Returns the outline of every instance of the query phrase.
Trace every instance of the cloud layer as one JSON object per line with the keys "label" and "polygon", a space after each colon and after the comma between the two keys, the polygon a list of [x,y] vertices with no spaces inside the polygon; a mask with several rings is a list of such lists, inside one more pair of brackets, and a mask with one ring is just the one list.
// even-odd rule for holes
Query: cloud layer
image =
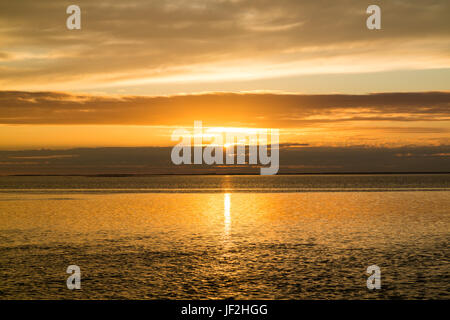
{"label": "cloud layer", "polygon": [[450,145],[450,92],[381,93],[361,95],[319,95],[235,93],[213,93],[197,95],[157,96],[124,96],[75,94],[52,92],[34,92],[0,91],[0,134],[2,138],[0,149],[58,148],[104,146],[166,146],[175,144],[170,138],[173,131],[181,127],[191,131],[195,121],[202,121],[204,127],[280,128],[280,141],[284,143],[306,143],[313,146],[354,146],[358,145],[375,146]]}
{"label": "cloud layer", "polygon": [[[178,166],[173,165],[170,160],[171,148],[167,147],[163,148],[156,147],[152,148],[90,148],[63,150],[5,151],[0,151],[0,174],[141,174],[222,173],[244,173],[259,174],[259,167],[246,165],[240,166],[233,165],[225,166],[186,165]],[[450,172],[450,146],[426,147],[378,148],[354,147],[305,147],[293,148],[289,145],[280,145],[280,173],[372,172]]]}
{"label": "cloud layer", "polygon": [[306,95],[284,94],[260,94],[250,93],[246,94],[218,93],[161,97],[141,96],[104,96],[73,94],[53,92],[34,92],[0,91],[0,124],[119,124],[173,126],[192,126],[194,120],[202,120],[210,126],[226,126],[234,125],[254,127],[276,127],[280,128],[301,127],[331,122],[368,121],[424,121],[441,122],[450,121],[450,92],[381,93],[362,95]]}
{"label": "cloud layer", "polygon": [[113,0],[93,1],[81,0],[76,2],[82,8],[82,30],[68,31],[65,25],[67,2],[44,0],[39,1],[23,0],[0,3],[0,84],[3,88],[60,90],[133,86],[172,83],[249,80],[303,74],[363,72],[376,72],[385,70],[450,68],[450,34],[450,3],[445,0],[424,1],[418,0],[375,1],[382,7],[382,30],[373,32],[366,29],[366,5],[357,0],[335,1],[331,0],[309,1],[287,0],[274,1],[266,0],[181,0],[159,1],[133,0],[119,3]]}

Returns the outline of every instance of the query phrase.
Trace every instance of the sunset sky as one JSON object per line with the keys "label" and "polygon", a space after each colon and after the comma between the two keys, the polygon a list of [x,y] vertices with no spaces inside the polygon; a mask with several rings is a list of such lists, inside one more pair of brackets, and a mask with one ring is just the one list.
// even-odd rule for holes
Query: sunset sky
{"label": "sunset sky", "polygon": [[[265,0],[177,0],[163,1],[133,0],[121,2],[111,0],[81,1],[20,0],[0,2],[0,150],[66,149],[82,147],[167,147],[173,145],[170,136],[175,128],[192,128],[194,120],[202,120],[204,127],[280,128],[280,143],[321,148],[395,148],[426,147],[447,148],[450,142],[450,2],[446,0],[398,0],[363,2],[356,0],[333,1]],[[367,9],[368,4],[378,4],[382,11],[382,30],[366,29]],[[81,7],[81,30],[67,30],[66,7],[75,3]],[[431,152],[448,161],[449,154],[440,150]],[[0,155],[0,163],[10,163]]]}

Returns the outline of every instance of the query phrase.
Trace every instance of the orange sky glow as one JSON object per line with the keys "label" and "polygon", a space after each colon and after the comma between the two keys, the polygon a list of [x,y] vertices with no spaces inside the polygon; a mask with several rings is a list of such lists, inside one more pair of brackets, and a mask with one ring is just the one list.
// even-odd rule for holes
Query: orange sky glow
{"label": "orange sky glow", "polygon": [[449,144],[450,112],[450,5],[448,1],[435,1],[434,5],[424,6],[422,1],[379,1],[383,14],[382,30],[368,30],[365,25],[366,7],[356,0],[348,0],[343,6],[335,1],[324,1],[319,11],[315,2],[291,0],[254,2],[249,0],[231,1],[208,0],[180,1],[157,1],[129,0],[126,5],[109,0],[99,3],[82,0],[78,1],[82,14],[82,30],[67,30],[65,23],[65,4],[55,1],[27,1],[27,11],[18,2],[0,3],[0,143],[0,150],[117,146],[171,146],[170,135],[177,127],[192,130],[194,121],[202,120],[206,131],[212,128],[237,128],[242,131],[258,128],[280,128],[280,142],[314,146],[352,146],[391,147],[415,145],[432,146]]}

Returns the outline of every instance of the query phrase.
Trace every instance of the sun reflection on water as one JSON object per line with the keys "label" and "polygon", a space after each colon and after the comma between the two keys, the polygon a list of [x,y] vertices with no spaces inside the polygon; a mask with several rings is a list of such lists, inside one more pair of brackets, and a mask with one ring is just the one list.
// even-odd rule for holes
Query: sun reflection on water
{"label": "sun reflection on water", "polygon": [[224,196],[224,234],[227,236],[229,236],[231,229],[231,208],[230,193],[225,193]]}

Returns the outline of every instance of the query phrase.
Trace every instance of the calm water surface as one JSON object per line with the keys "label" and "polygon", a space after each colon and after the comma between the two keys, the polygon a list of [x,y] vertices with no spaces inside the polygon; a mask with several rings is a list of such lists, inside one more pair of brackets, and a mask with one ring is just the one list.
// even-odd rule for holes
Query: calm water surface
{"label": "calm water surface", "polygon": [[[399,299],[450,299],[450,227],[450,175],[326,175],[322,176],[210,176],[94,178],[84,177],[0,177],[0,299],[59,299],[63,298],[102,299],[186,299],[195,298],[276,299]],[[366,288],[366,267],[377,264],[382,271],[382,289],[373,293]],[[72,264],[80,266],[82,273],[82,290],[69,291],[66,287],[66,267]]]}

